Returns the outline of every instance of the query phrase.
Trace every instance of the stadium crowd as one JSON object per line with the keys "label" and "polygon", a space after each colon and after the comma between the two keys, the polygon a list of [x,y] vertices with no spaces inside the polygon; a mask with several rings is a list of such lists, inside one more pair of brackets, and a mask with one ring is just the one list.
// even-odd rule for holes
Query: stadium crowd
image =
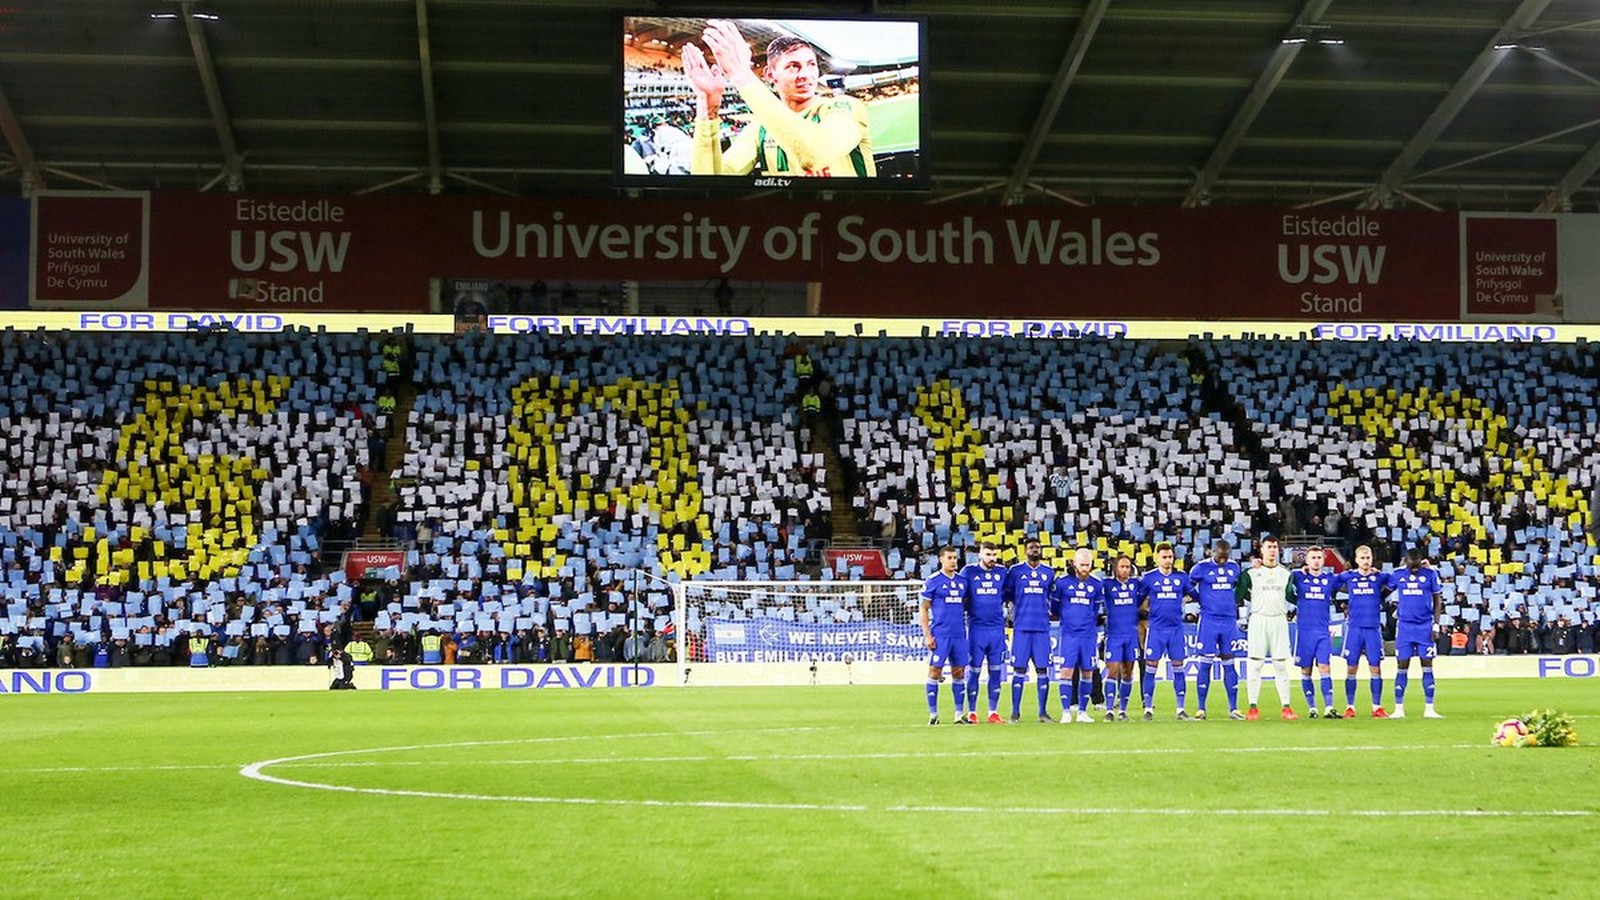
{"label": "stadium crowd", "polygon": [[[493,662],[670,657],[677,640],[670,580],[801,581],[859,577],[860,571],[819,566],[814,545],[830,533],[829,459],[836,459],[854,515],[883,548],[892,579],[927,575],[933,547],[991,539],[1010,549],[1037,535],[1057,565],[1065,548],[1084,545],[1149,566],[1153,544],[1170,540],[1192,562],[1219,536],[1248,554],[1254,535],[1303,533],[1340,550],[1372,542],[1387,563],[1404,547],[1422,546],[1436,562],[1449,596],[1440,652],[1585,652],[1596,644],[1595,489],[1596,349],[1585,345],[1486,346],[1197,339],[1185,347],[1113,340],[833,338],[800,349],[790,337],[461,335],[374,339],[372,335],[193,333],[137,336],[6,332],[1,338],[0,474],[11,489],[0,500],[0,665],[189,665],[201,640],[206,665],[322,664],[330,648],[369,633],[375,661],[421,662],[421,637],[439,637],[439,659]],[[338,554],[372,518],[406,546],[405,566],[362,581],[345,577]],[[864,613],[844,599],[775,607],[732,602],[717,615],[853,621]],[[371,487],[381,474],[394,475],[395,506],[371,510]],[[406,449],[396,472],[377,472],[392,441]],[[416,398],[390,426],[402,392]]]}

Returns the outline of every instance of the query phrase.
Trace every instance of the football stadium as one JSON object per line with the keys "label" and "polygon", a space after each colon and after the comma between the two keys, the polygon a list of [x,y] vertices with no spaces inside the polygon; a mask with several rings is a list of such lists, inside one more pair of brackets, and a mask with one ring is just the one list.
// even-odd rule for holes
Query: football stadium
{"label": "football stadium", "polygon": [[404,896],[475,889],[492,896],[1044,896],[1085,892],[1345,896],[1591,895],[1600,821],[1600,178],[1600,5],[1590,0],[1092,0],[598,5],[567,0],[16,0],[0,9],[0,786],[0,893],[10,896]]}

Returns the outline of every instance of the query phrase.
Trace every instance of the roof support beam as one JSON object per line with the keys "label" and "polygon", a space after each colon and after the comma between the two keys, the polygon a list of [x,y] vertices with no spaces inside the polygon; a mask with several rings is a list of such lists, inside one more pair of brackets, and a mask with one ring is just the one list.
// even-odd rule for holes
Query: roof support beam
{"label": "roof support beam", "polygon": [[1383,174],[1378,184],[1371,190],[1360,207],[1369,209],[1384,206],[1392,199],[1423,157],[1452,122],[1509,51],[1495,48],[1529,29],[1548,6],[1552,0],[1523,0],[1483,47],[1470,65]]}
{"label": "roof support beam", "polygon": [[1553,212],[1564,211],[1568,206],[1571,195],[1590,181],[1600,170],[1600,142],[1598,142],[1585,153],[1563,177],[1557,185],[1540,203],[1535,210],[1539,212]]}
{"label": "roof support beam", "polygon": [[194,0],[183,0],[181,8],[191,47],[223,157],[223,170],[229,191],[237,191],[243,189],[242,162],[234,137],[231,123],[223,101],[212,57],[200,20],[194,16]]}
{"label": "roof support beam", "polygon": [[[1227,128],[1218,140],[1183,204],[1187,207],[1204,206],[1209,202],[1211,190],[1255,120],[1305,44],[1304,40],[1290,43],[1280,41]],[[1318,23],[1333,0],[1307,0],[1290,29],[1299,29]]]}
{"label": "roof support beam", "polygon": [[442,191],[443,174],[433,76],[433,66],[427,9],[427,0],[415,0],[419,58],[428,154],[428,185],[430,193],[437,194]]}
{"label": "roof support beam", "polygon": [[1089,0],[1022,150],[1009,178],[1001,202],[1008,205],[1017,202],[1028,182],[1035,162],[1047,136],[1053,127],[1062,103],[1075,76],[1110,5],[1110,0]]}
{"label": "roof support beam", "polygon": [[1043,184],[1031,181],[1026,187],[1050,198],[1072,206],[1084,208],[1090,206],[1087,202],[1053,189]]}
{"label": "roof support beam", "polygon": [[[1554,188],[1547,194],[1536,208],[1537,212],[1551,212],[1564,211],[1569,208],[1571,195],[1582,187],[1600,171],[1600,142],[1596,142],[1563,176]],[[1559,69],[1591,86],[1600,87],[1600,80],[1558,59],[1549,52],[1538,51],[1533,53],[1541,62]],[[1540,30],[1534,34],[1544,34],[1564,30],[1569,27],[1585,27],[1600,22],[1598,19]]]}
{"label": "roof support beam", "polygon": [[43,170],[61,178],[86,184],[106,190],[115,191],[122,189],[118,186],[105,180],[69,171],[52,166],[45,166]]}
{"label": "roof support beam", "polygon": [[7,96],[0,88],[0,130],[11,150],[13,159],[22,179],[22,194],[29,197],[33,192],[46,186],[43,171],[35,158]]}
{"label": "roof support beam", "polygon": [[991,191],[1004,188],[1004,182],[995,182],[986,180],[982,184],[953,193],[932,197],[925,202],[930,205],[956,200],[987,193]]}
{"label": "roof support beam", "polygon": [[354,195],[360,196],[374,193],[414,181],[425,176],[425,171],[414,171],[382,182],[352,191]]}
{"label": "roof support beam", "polygon": [[518,197],[517,193],[513,191],[484,181],[470,176],[458,171],[451,171],[446,175],[452,179],[476,188],[511,197]]}
{"label": "roof support beam", "polygon": [[1443,173],[1468,166],[1509,153],[1515,152],[1549,142],[1564,136],[1600,126],[1600,118],[1595,118],[1546,134],[1479,154],[1420,173],[1408,179],[1408,183],[1416,183]]}

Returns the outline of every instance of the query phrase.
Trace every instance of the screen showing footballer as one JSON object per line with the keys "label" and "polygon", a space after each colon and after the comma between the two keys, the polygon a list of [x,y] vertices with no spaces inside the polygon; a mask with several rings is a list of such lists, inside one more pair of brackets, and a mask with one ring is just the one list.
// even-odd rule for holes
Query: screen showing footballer
{"label": "screen showing footballer", "polygon": [[916,187],[925,184],[921,67],[924,23],[913,20],[717,18],[626,16],[621,18],[621,124],[618,170],[620,184],[638,186],[749,186],[826,189]]}

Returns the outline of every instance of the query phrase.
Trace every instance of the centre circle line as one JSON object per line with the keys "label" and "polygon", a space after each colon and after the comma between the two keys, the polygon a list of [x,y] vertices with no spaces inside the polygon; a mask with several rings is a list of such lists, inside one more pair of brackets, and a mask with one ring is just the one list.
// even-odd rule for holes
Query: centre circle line
{"label": "centre circle line", "polygon": [[[266,768],[366,754],[607,739],[798,732],[837,730],[843,726],[734,731],[670,732],[467,741],[339,750],[283,757],[250,763],[238,769],[241,776],[265,783],[297,788],[367,795],[490,802],[598,807],[669,808],[858,813],[994,813],[1048,815],[1120,815],[1270,817],[1324,817],[1335,816],[1417,818],[1576,818],[1600,816],[1600,810],[1580,809],[1520,810],[1466,809],[1307,809],[1285,808],[1233,809],[1113,807],[917,805],[900,804],[879,806],[859,803],[787,802],[698,799],[607,798],[508,795],[398,788],[364,787],[286,778],[264,772]],[[1280,752],[1297,748],[1222,748],[1221,752]],[[1394,747],[1352,746],[1297,749],[1370,751]],[[824,754],[796,755],[800,759],[831,758]],[[1448,747],[1458,749],[1478,746],[1462,744]],[[731,757],[707,757],[707,761],[724,760]],[[887,758],[901,758],[902,754],[888,754]],[[677,761],[691,761],[690,757],[677,757]],[[1107,753],[1087,748],[1086,753]]]}

